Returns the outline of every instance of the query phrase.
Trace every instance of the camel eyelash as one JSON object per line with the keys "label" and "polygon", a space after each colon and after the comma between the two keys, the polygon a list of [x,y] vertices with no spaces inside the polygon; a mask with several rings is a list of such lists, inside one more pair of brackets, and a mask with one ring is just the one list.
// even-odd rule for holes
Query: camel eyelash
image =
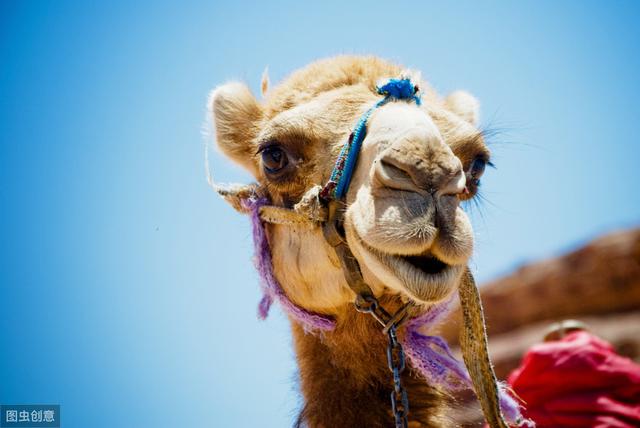
{"label": "camel eyelash", "polygon": [[256,156],[260,154],[266,150],[272,147],[280,146],[280,143],[274,140],[269,140],[259,144],[258,148],[254,155]]}

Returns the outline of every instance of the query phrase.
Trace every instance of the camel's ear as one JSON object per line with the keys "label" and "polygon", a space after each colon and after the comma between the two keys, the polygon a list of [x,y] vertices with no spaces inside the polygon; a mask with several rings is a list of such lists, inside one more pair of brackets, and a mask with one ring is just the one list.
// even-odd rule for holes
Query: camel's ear
{"label": "camel's ear", "polygon": [[480,109],[479,101],[474,96],[467,92],[463,91],[455,91],[446,97],[445,101],[446,107],[466,121],[475,126],[477,126],[479,122],[479,107]]}
{"label": "camel's ear", "polygon": [[262,108],[246,85],[239,82],[230,82],[215,89],[210,93],[209,106],[215,129],[217,143],[222,152],[235,162],[242,166],[255,176],[257,176],[257,167],[255,155],[256,149],[253,142],[259,130],[258,125],[263,113]]}

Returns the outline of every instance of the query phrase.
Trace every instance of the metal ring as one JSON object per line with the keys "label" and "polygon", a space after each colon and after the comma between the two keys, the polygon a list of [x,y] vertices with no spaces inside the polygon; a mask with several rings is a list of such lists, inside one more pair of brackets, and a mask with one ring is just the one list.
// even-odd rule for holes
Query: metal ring
{"label": "metal ring", "polygon": [[354,305],[357,311],[363,313],[371,313],[375,312],[379,305],[378,301],[373,295],[358,294],[354,302]]}

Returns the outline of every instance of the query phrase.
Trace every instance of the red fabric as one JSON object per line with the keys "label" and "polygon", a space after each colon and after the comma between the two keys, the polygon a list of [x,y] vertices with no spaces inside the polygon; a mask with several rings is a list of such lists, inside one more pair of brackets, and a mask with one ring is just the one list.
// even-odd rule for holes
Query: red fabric
{"label": "red fabric", "polygon": [[520,367],[513,371],[508,378],[508,382],[516,393],[524,402],[525,416],[532,419],[540,427],[598,427],[623,428],[640,427],[640,366],[628,359],[616,354],[611,345],[603,340],[585,331],[575,331],[557,341],[542,343],[531,347],[525,356]]}

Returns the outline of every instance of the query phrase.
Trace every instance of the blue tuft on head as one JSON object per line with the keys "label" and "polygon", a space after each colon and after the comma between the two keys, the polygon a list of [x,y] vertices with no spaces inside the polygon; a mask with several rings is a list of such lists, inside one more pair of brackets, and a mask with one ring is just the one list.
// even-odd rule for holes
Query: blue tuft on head
{"label": "blue tuft on head", "polygon": [[418,90],[417,86],[412,83],[410,79],[391,79],[385,84],[377,88],[379,94],[389,97],[397,99],[417,99],[416,94]]}

